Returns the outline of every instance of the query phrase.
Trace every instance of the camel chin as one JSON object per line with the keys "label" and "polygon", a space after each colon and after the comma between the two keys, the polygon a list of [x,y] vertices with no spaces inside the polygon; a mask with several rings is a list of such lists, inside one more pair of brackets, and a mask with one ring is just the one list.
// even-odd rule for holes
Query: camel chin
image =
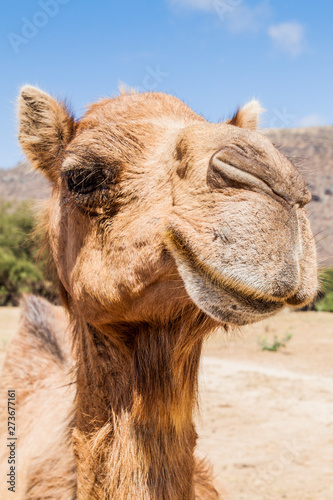
{"label": "camel chin", "polygon": [[204,273],[183,258],[178,256],[176,259],[179,273],[184,282],[185,287],[188,294],[195,304],[204,312],[220,323],[240,326],[259,321],[265,318],[275,314],[285,307],[285,303],[280,301],[275,301],[258,297],[246,295],[235,288],[226,285],[222,285],[216,280]]}

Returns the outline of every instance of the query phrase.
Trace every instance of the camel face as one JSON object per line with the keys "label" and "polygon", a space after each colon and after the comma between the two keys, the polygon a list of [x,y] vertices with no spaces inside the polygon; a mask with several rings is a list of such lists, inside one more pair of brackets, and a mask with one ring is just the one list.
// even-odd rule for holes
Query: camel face
{"label": "camel face", "polygon": [[181,143],[179,177],[174,184],[174,205],[168,229],[169,247],[176,260],[179,272],[184,281],[188,293],[198,306],[216,319],[229,323],[244,324],[272,314],[287,305],[300,305],[312,300],[317,288],[316,251],[311,231],[304,208],[311,198],[304,181],[294,166],[260,133],[228,125],[209,125],[193,127],[184,133]]}
{"label": "camel face", "polygon": [[[243,324],[258,320],[279,310],[287,304],[298,305],[310,302],[317,290],[315,246],[303,206],[311,199],[304,181],[296,169],[262,134],[240,126],[252,126],[256,118],[242,110],[229,123],[216,125],[208,123],[175,98],[161,94],[126,95],[102,101],[90,107],[83,119],[76,124],[60,105],[44,93],[29,87],[21,93],[21,143],[29,159],[49,176],[54,187],[48,214],[50,244],[60,279],[75,308],[92,324],[99,326],[125,321],[159,321],[176,316],[181,308],[195,305],[214,319],[224,323]],[[36,121],[44,122],[45,127],[38,126],[39,141],[36,145]]]}

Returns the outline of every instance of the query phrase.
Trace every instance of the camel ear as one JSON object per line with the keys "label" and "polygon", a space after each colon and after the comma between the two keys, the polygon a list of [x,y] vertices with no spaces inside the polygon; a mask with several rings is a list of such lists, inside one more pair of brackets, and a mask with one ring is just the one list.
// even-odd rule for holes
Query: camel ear
{"label": "camel ear", "polygon": [[18,105],[19,119],[19,142],[25,154],[34,167],[42,170],[51,180],[55,180],[57,165],[62,152],[73,136],[75,127],[75,122],[73,117],[66,108],[66,106],[58,102],[47,94],[35,87],[29,86],[24,86],[20,92]]}
{"label": "camel ear", "polygon": [[225,123],[239,127],[246,128],[252,130],[256,130],[258,126],[259,118],[261,113],[265,111],[257,100],[252,100],[242,107],[238,109],[232,118]]}

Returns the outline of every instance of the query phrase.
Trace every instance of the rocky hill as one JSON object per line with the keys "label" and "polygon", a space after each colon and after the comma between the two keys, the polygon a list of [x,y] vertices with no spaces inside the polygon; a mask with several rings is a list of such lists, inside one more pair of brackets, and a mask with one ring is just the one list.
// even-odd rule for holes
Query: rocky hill
{"label": "rocky hill", "polygon": [[273,143],[279,146],[282,152],[294,161],[306,179],[309,188],[312,194],[312,200],[307,207],[307,211],[309,215],[312,228],[317,244],[319,259],[319,267],[333,266],[333,126],[319,127],[297,129],[289,129],[285,130],[279,129],[268,131],[268,134]]}
{"label": "rocky hill", "polygon": [[[288,157],[293,159],[305,177],[312,195],[312,200],[307,208],[315,238],[318,246],[319,262],[321,267],[333,266],[333,126],[298,129],[280,129],[270,130],[265,132],[271,139]],[[11,200],[42,199],[49,196],[50,188],[43,176],[31,170],[27,164],[23,162],[11,169],[0,170],[0,198]]]}
{"label": "rocky hill", "polygon": [[22,162],[13,168],[7,169],[0,169],[0,199],[3,199],[13,201],[21,201],[29,199],[44,199],[48,197],[50,193],[50,187],[44,176],[35,171],[32,170],[28,163]]}

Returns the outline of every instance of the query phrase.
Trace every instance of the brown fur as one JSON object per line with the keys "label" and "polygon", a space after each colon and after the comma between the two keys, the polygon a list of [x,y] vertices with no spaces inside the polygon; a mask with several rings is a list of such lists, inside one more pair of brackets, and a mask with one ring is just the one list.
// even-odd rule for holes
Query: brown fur
{"label": "brown fur", "polygon": [[[75,123],[64,107],[36,88],[24,87],[19,104],[21,146],[34,166],[43,170],[53,182],[53,193],[46,214],[47,235],[59,278],[63,300],[70,317],[70,327],[60,319],[51,329],[47,318],[60,314],[44,302],[29,298],[19,332],[8,351],[2,388],[17,387],[20,449],[25,450],[20,461],[19,498],[154,500],[211,500],[219,498],[206,465],[195,457],[196,434],[192,416],[197,403],[198,371],[203,340],[215,327],[249,323],[275,313],[287,304],[299,305],[310,302],[317,290],[315,246],[303,208],[310,197],[299,171],[256,130],[259,109],[255,102],[243,108],[226,124],[210,124],[174,97],[153,93],[124,95],[92,104],[83,118]],[[44,437],[40,448],[34,443],[39,434]]]}
{"label": "brown fur", "polygon": [[258,116],[265,110],[261,106],[259,102],[255,100],[253,100],[242,108],[239,108],[230,120],[226,120],[228,124],[243,128],[246,128],[252,130],[256,130],[258,127]]}

